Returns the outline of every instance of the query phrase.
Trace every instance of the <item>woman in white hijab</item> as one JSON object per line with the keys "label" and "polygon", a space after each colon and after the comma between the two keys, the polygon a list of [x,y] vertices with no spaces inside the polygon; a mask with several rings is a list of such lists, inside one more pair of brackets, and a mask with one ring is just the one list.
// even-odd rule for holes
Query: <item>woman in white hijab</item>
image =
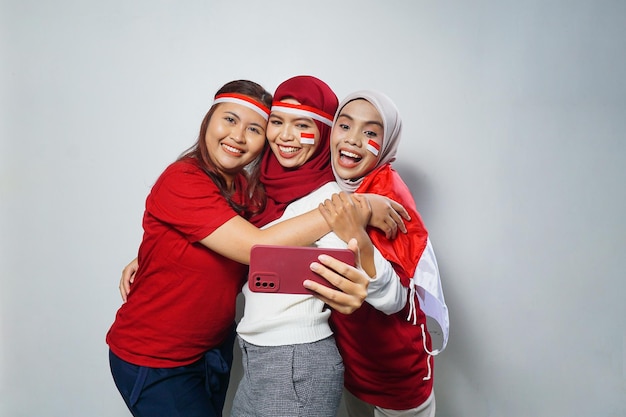
{"label": "woman in white hijab", "polygon": [[[393,265],[407,293],[408,302],[400,312],[389,315],[381,312],[366,303],[351,316],[332,313],[331,320],[345,367],[345,401],[350,416],[435,416],[435,403],[433,389],[433,358],[439,351],[432,351],[430,336],[426,330],[426,314],[436,319],[444,333],[444,347],[447,342],[448,315],[441,287],[436,260],[428,236],[409,189],[390,164],[395,160],[402,129],[402,121],[396,106],[386,95],[375,91],[358,91],[347,96],[340,104],[335,116],[331,137],[331,158],[336,180],[345,192],[372,193],[386,196],[402,204],[411,216],[411,221],[406,224],[408,232],[390,240],[378,231],[368,229],[368,234],[374,245]],[[326,221],[342,222],[341,216],[327,216]],[[328,201],[324,204],[331,212],[335,203]],[[420,304],[414,303],[417,296]]]}

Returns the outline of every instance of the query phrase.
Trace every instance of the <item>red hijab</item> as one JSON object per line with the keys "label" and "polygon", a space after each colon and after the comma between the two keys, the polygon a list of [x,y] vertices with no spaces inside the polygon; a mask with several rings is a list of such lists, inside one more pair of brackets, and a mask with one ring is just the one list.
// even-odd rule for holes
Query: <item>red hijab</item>
{"label": "red hijab", "polygon": [[[266,150],[261,163],[261,182],[265,187],[267,198],[266,210],[250,219],[255,225],[262,226],[280,217],[288,204],[305,196],[327,183],[334,181],[334,177],[331,166],[330,151],[330,126],[314,118],[315,123],[320,133],[319,144],[315,152],[305,164],[296,168],[286,168],[282,167],[269,147]],[[300,103],[304,111],[310,111],[322,115],[321,119],[329,120],[331,125],[334,114],[338,106],[338,100],[335,94],[326,83],[312,76],[296,76],[285,81],[279,85],[274,95],[274,107],[279,101],[289,98],[295,99]]]}

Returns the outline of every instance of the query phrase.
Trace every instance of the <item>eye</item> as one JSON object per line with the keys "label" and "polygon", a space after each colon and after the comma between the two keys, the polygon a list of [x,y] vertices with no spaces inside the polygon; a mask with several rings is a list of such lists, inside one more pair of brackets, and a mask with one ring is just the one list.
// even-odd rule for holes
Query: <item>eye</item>
{"label": "eye", "polygon": [[249,130],[256,134],[262,134],[261,129],[257,127],[253,126],[249,128]]}
{"label": "eye", "polygon": [[341,123],[337,125],[339,126],[339,128],[343,130],[348,130],[349,128],[350,127],[346,124]]}
{"label": "eye", "polygon": [[280,126],[282,125],[282,121],[277,119],[270,119],[270,123],[275,126]]}
{"label": "eye", "polygon": [[364,134],[369,138],[374,138],[378,137],[378,136],[377,132],[371,131],[365,131]]}
{"label": "eye", "polygon": [[308,124],[304,123],[299,123],[296,125],[299,129],[306,130],[307,130],[311,128],[312,127]]}
{"label": "eye", "polygon": [[224,119],[225,120],[229,123],[233,124],[234,122],[235,124],[235,119],[233,117],[229,116],[225,116]]}

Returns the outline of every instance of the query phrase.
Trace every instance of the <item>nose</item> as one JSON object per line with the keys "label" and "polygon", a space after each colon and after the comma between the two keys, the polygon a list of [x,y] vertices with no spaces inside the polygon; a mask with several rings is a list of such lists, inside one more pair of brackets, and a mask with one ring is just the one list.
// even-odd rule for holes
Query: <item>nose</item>
{"label": "nose", "polygon": [[361,141],[358,135],[354,133],[350,132],[343,138],[345,142],[355,146],[361,146]]}
{"label": "nose", "polygon": [[292,130],[292,129],[289,125],[285,123],[281,128],[279,136],[280,139],[284,141],[293,141],[295,136]]}
{"label": "nose", "polygon": [[245,141],[245,127],[241,125],[237,125],[232,128],[230,134],[231,139],[239,143],[241,143]]}

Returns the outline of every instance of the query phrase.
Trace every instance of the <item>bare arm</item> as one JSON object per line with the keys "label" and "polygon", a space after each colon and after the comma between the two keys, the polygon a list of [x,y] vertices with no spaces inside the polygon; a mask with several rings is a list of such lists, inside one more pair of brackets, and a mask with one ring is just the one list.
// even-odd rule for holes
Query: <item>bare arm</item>
{"label": "bare arm", "polygon": [[310,245],[331,230],[328,224],[317,210],[312,211],[288,220],[283,221],[265,229],[259,229],[238,215],[231,219],[200,241],[200,243],[212,250],[228,258],[244,264],[249,264],[251,246],[257,244],[303,246]]}
{"label": "bare arm", "polygon": [[351,238],[356,238],[359,247],[361,266],[370,277],[376,276],[376,270],[374,262],[374,252],[373,245],[365,229],[370,219],[371,215],[370,207],[367,200],[363,199],[354,201],[345,191],[334,195],[330,199],[319,205],[319,209],[327,223],[330,225],[334,233],[347,243]]}
{"label": "bare arm", "polygon": [[[257,244],[303,246],[310,245],[324,235],[330,232],[330,227],[317,209],[288,220],[281,222],[266,229],[259,229],[241,217],[236,215],[199,242],[210,249],[228,258],[244,264],[249,264],[251,246]],[[122,300],[126,303],[138,266],[138,261],[136,257],[123,269],[119,287]]]}
{"label": "bare arm", "polygon": [[363,269],[372,277],[376,276],[376,269],[374,265],[374,253],[373,246],[366,231],[367,224],[383,231],[388,239],[394,239],[399,228],[402,233],[408,233],[403,219],[410,221],[410,216],[402,205],[386,197],[375,194],[349,194],[342,192],[332,196],[330,200],[326,200],[319,208],[325,219],[335,233],[346,242],[353,237],[357,238],[361,255]]}
{"label": "bare arm", "polygon": [[[316,296],[334,309],[345,314],[352,313],[362,305],[368,294],[367,289],[370,281],[367,275],[360,267],[360,254],[356,240],[352,238],[348,245],[355,255],[356,268],[327,255],[323,255],[319,258],[320,263],[311,264],[311,270],[323,277],[340,290],[336,290],[309,280],[305,280],[303,285],[317,294]],[[126,302],[136,272],[138,268],[138,259],[136,258],[123,269],[119,288],[123,301]]]}
{"label": "bare arm", "polygon": [[360,202],[364,199],[369,203],[372,212],[369,225],[378,229],[385,233],[387,239],[392,239],[396,236],[398,229],[403,233],[407,233],[406,225],[404,224],[404,220],[411,221],[410,215],[402,205],[387,197],[375,194],[352,194],[351,196],[355,202]]}
{"label": "bare arm", "polygon": [[372,214],[365,198],[354,198],[354,196],[343,193],[333,195],[331,199],[324,202],[320,207],[320,211],[331,226],[335,234],[345,241],[353,237],[357,238],[360,251],[360,261],[370,280],[366,301],[377,309],[387,314],[392,314],[402,309],[406,302],[407,290],[402,285],[392,266],[374,247],[365,229],[367,223]]}

